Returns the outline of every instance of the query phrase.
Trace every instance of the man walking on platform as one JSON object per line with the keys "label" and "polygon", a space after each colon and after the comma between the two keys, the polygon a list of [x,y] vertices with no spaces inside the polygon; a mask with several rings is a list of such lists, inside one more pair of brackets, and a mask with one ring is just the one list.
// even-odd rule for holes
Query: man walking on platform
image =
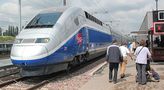
{"label": "man walking on platform", "polygon": [[[112,82],[112,80],[115,85],[117,82],[117,75],[118,71],[119,63],[122,62],[122,57],[121,52],[118,45],[117,46],[117,41],[115,40],[113,40],[112,45],[108,46],[107,51],[107,53],[106,58],[107,56],[107,61],[109,64],[109,82]],[[113,75],[113,68],[114,70],[114,78]]]}
{"label": "man walking on platform", "polygon": [[122,43],[122,45],[120,47],[121,52],[123,56],[123,62],[120,63],[120,69],[121,75],[120,73],[121,78],[124,78],[125,76],[126,65],[128,60],[128,55],[132,58],[130,54],[130,52],[126,45],[126,43]]}

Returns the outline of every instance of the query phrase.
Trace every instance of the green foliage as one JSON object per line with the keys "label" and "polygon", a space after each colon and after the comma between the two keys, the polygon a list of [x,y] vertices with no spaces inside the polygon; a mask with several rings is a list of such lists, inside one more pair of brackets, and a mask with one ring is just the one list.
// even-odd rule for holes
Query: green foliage
{"label": "green foliage", "polygon": [[15,37],[11,36],[0,36],[0,41],[1,43],[5,42],[14,41]]}

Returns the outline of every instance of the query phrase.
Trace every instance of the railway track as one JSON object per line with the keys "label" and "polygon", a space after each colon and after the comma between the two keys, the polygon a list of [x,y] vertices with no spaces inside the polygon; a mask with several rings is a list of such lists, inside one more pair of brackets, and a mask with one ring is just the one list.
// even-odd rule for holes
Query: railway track
{"label": "railway track", "polygon": [[19,73],[20,69],[17,67],[13,65],[6,65],[8,66],[0,67],[0,78],[1,78],[15,74]]}
{"label": "railway track", "polygon": [[41,87],[55,79],[60,75],[53,77],[53,76],[50,78],[42,81],[42,82],[35,84],[35,85],[28,88],[25,90],[35,90]]}
{"label": "railway track", "polygon": [[18,76],[20,69],[19,68],[13,65],[6,65],[8,66],[0,67],[0,88],[12,83],[13,83],[22,79],[23,78],[18,78],[19,74]]}
{"label": "railway track", "polygon": [[4,87],[4,86],[12,84],[12,83],[20,81],[25,79],[27,78],[19,77],[21,78],[17,78],[6,81],[2,83],[0,83],[0,88]]}
{"label": "railway track", "polygon": [[[34,90],[48,83],[57,78],[59,78],[66,75],[66,72],[65,74],[62,70],[62,72],[55,73],[47,76],[33,77],[20,77],[8,80],[1,83],[0,84],[0,88],[2,88],[6,89],[7,87],[11,87],[16,88],[14,87],[18,87],[20,88],[18,89],[22,88],[26,90]],[[23,86],[27,86],[25,87],[19,87],[22,86],[23,85]],[[22,85],[20,85],[21,82]]]}
{"label": "railway track", "polygon": [[[99,58],[96,59],[98,60],[92,60],[86,63],[84,63],[80,65],[76,66],[71,69],[69,74],[65,71],[63,71],[49,75],[45,76],[35,77],[26,78],[22,77],[17,78],[6,81],[7,82],[0,83],[0,88],[4,89],[5,90],[18,88],[19,89],[30,90],[34,90],[44,87],[45,85],[55,81],[59,81],[59,82],[63,80],[63,78],[67,77],[65,78],[68,78],[64,80],[66,80],[78,75],[80,75],[84,73],[86,69],[83,69],[84,68],[88,66],[90,67],[94,67],[95,66],[91,64],[97,61],[101,58],[103,58],[101,57]],[[83,70],[81,70],[82,68]]]}

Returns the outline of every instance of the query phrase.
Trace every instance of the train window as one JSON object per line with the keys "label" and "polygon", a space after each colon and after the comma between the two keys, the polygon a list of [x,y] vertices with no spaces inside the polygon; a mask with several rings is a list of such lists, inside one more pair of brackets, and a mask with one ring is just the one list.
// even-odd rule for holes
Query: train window
{"label": "train window", "polygon": [[79,25],[79,21],[78,18],[76,18],[75,17],[74,22],[77,26]]}
{"label": "train window", "polygon": [[27,28],[45,28],[45,27],[49,28],[53,27],[61,15],[63,13],[56,12],[54,13],[45,13],[39,14],[32,19],[30,23],[25,27]]}
{"label": "train window", "polygon": [[38,39],[34,42],[37,43],[47,43],[51,40],[48,38],[36,38]]}
{"label": "train window", "polygon": [[86,11],[85,14],[86,18],[88,18],[88,13]]}
{"label": "train window", "polygon": [[102,26],[102,22],[100,20],[86,12],[85,11],[86,18]]}
{"label": "train window", "polygon": [[160,20],[164,20],[164,11],[159,11],[158,14],[158,19]]}

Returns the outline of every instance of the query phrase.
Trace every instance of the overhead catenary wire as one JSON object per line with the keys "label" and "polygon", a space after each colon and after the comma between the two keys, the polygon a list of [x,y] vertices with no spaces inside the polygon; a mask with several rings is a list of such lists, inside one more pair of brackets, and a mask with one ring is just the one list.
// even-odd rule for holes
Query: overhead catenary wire
{"label": "overhead catenary wire", "polygon": [[[119,20],[115,20],[112,15],[113,14],[108,13],[111,12],[105,8],[100,4],[98,3],[101,2],[102,2],[102,0],[98,1],[99,0],[93,0],[93,3],[98,7],[106,14],[107,14],[107,16],[111,17],[108,19],[102,20],[101,18],[102,21],[106,23],[111,25],[112,29],[113,27],[113,22],[119,22],[121,21]],[[118,24],[119,23],[117,23],[117,24]]]}
{"label": "overhead catenary wire", "polygon": [[99,1],[97,0],[92,1],[94,2],[97,7],[98,7],[103,11],[104,11],[105,14],[110,15],[110,19],[111,17],[113,21],[113,16],[110,14],[109,13],[110,11],[106,9],[100,4],[98,3],[100,2],[104,2],[101,0]]}

